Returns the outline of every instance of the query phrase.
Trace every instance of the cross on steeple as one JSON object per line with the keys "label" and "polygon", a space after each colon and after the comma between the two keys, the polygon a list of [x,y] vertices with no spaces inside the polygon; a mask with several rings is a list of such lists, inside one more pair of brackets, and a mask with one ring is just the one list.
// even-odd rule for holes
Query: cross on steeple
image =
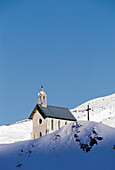
{"label": "cross on steeple", "polygon": [[88,117],[88,122],[89,120],[89,110],[91,110],[91,107],[90,109],[88,104],[87,107],[86,111],[88,112],[87,119]]}

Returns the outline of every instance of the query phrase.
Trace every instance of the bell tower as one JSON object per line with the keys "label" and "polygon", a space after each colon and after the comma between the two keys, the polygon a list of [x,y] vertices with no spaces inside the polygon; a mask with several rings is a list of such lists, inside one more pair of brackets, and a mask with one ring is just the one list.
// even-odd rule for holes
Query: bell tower
{"label": "bell tower", "polygon": [[47,96],[45,92],[43,90],[43,86],[41,86],[41,90],[38,94],[38,104],[39,104],[43,107],[47,107]]}

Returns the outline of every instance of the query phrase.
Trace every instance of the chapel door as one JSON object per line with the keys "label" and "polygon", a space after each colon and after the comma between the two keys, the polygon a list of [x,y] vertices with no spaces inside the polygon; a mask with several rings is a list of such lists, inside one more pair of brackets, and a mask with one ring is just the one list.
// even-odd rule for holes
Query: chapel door
{"label": "chapel door", "polygon": [[39,136],[40,137],[42,137],[42,133],[40,131]]}

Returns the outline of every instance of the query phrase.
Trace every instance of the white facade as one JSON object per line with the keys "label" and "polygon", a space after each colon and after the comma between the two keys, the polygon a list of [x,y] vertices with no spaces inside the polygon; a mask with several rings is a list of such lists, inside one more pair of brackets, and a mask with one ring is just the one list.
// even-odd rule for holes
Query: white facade
{"label": "white facade", "polygon": [[66,124],[70,123],[73,121],[59,119],[51,118],[46,118],[45,120],[37,110],[33,117],[33,126],[32,139],[35,139],[47,134],[51,133],[59,129]]}

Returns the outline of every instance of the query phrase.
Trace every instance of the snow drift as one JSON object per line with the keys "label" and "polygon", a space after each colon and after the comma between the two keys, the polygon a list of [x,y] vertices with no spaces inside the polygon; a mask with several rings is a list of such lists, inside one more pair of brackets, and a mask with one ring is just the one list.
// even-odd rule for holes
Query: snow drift
{"label": "snow drift", "polygon": [[22,141],[31,139],[32,127],[32,120],[26,119],[28,120],[25,120],[14,123],[8,125],[0,126],[0,144],[9,143],[13,143],[18,141]]}
{"label": "snow drift", "polygon": [[47,169],[54,170],[61,170],[65,169],[68,170],[72,169],[76,169],[85,170],[83,169],[94,170],[110,170],[115,169],[115,160],[114,162],[115,154],[115,129],[99,123],[83,121],[79,121],[78,123],[73,123],[66,125],[59,130],[51,134],[47,135],[35,140],[31,140],[27,141],[14,143],[15,144],[0,145],[0,169],[5,170],[12,169],[17,169],[19,168],[23,170],[28,169],[28,170],[33,169],[39,169],[43,170]]}

